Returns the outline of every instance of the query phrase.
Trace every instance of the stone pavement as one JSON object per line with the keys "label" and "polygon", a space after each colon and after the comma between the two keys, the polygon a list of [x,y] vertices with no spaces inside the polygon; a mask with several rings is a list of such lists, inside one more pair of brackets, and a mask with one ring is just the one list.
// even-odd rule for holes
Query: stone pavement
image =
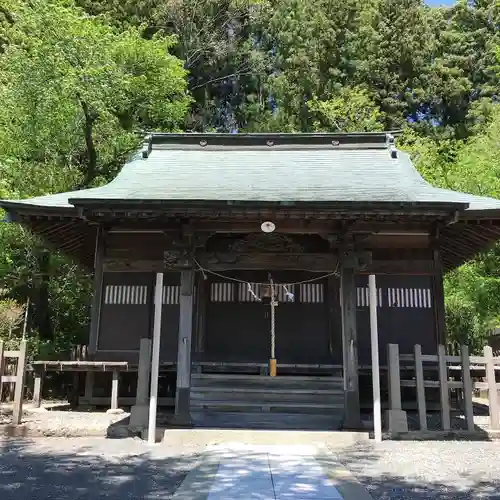
{"label": "stone pavement", "polygon": [[339,464],[332,464],[331,457],[326,461],[319,450],[314,446],[280,445],[282,446],[261,445],[225,444],[209,446],[206,451],[205,458],[200,466],[190,472],[174,496],[173,500],[333,500],[373,500],[368,492]]}

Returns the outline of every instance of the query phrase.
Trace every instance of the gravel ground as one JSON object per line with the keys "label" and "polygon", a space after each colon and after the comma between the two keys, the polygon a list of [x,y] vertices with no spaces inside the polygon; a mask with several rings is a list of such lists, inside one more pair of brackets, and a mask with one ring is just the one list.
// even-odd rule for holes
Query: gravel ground
{"label": "gravel ground", "polygon": [[345,451],[338,456],[343,463],[370,492],[375,500],[417,500],[431,499],[450,500],[493,499],[500,500],[500,442],[467,442],[445,441],[407,442],[386,441],[380,444],[370,443],[362,444]]}
{"label": "gravel ground", "polygon": [[[93,437],[68,439],[52,437],[32,439],[14,439],[0,438],[0,500],[95,500],[104,499],[129,500],[169,499],[190,470],[200,463],[203,446],[193,441],[174,446],[159,445],[151,447],[139,439],[108,439]],[[452,500],[472,500],[479,499],[500,500],[500,442],[440,441],[410,442],[385,441],[379,444],[367,441],[340,451],[332,449],[333,454],[370,492],[375,500],[422,500],[429,499]]]}
{"label": "gravel ground", "polygon": [[177,450],[166,446],[157,446],[151,447],[138,439],[131,438],[118,440],[99,438],[58,438],[52,437],[32,440],[0,439],[0,499],[5,500],[90,500],[109,499],[124,500],[169,499],[192,467],[199,463],[201,449],[194,444]]}
{"label": "gravel ground", "polygon": [[[31,436],[58,436],[62,437],[87,436],[105,436],[111,434],[115,437],[123,437],[125,432],[124,426],[128,425],[129,413],[123,412],[116,414],[109,414],[105,412],[89,411],[60,411],[56,409],[50,409],[50,404],[45,407],[35,408],[29,403],[23,406],[22,424],[29,430]],[[3,425],[10,425],[12,418],[12,404],[0,404],[0,433]]]}

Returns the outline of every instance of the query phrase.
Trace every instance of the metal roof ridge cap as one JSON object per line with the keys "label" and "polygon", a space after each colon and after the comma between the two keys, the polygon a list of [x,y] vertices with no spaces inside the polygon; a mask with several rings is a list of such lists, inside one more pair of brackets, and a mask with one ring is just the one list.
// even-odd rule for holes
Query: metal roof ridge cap
{"label": "metal roof ridge cap", "polygon": [[289,143],[298,144],[311,141],[321,141],[333,143],[339,141],[352,144],[368,142],[386,144],[388,135],[398,135],[400,131],[385,131],[381,132],[331,133],[333,132],[295,133],[238,133],[234,134],[230,133],[210,132],[198,133],[194,132],[174,133],[153,132],[144,138],[143,157],[148,157],[150,150],[156,144],[205,142],[205,146],[209,140],[223,141],[228,144],[232,144],[244,142],[256,143],[262,141],[271,142],[279,140],[283,140]]}

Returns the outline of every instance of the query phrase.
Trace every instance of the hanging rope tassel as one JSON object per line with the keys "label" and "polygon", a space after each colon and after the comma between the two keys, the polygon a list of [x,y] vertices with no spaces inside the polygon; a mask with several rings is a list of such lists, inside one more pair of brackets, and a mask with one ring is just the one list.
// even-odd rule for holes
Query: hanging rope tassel
{"label": "hanging rope tassel", "polygon": [[290,302],[294,302],[295,298],[295,295],[291,292],[289,290],[286,285],[282,285],[285,292],[286,297],[287,297]]}

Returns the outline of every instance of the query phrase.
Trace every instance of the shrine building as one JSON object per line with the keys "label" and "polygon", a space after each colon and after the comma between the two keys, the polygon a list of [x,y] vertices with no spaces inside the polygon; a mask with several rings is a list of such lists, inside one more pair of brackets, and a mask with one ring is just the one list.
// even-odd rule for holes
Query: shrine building
{"label": "shrine building", "polygon": [[[324,134],[153,134],[146,139],[142,150],[132,157],[113,181],[101,187],[19,200],[0,201],[11,221],[18,222],[94,273],[94,289],[88,347],[92,359],[125,361],[138,366],[141,338],[153,339],[153,353],[147,359],[156,375],[164,366],[176,372],[175,411],[178,422],[191,423],[209,414],[254,415],[254,420],[269,413],[288,415],[302,413],[337,419],[335,427],[356,427],[360,419],[360,373],[371,364],[369,313],[368,274],[376,274],[380,365],[385,365],[387,343],[399,344],[400,353],[410,352],[419,343],[424,354],[433,354],[445,338],[443,275],[489,247],[500,238],[500,200],[456,192],[431,186],[417,173],[408,154],[397,149],[390,133]],[[155,351],[154,332],[159,343]]]}

